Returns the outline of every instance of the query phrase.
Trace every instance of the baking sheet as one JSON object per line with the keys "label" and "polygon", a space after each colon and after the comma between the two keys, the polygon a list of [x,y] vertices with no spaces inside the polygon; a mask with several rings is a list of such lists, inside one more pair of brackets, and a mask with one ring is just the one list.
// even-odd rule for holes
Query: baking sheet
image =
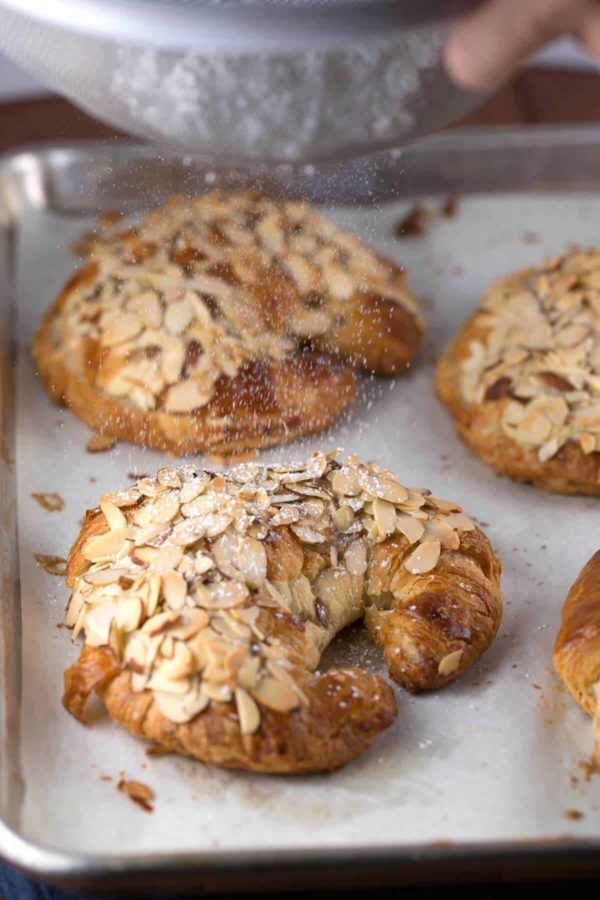
{"label": "baking sheet", "polygon": [[[397,241],[393,227],[414,203],[406,198],[371,207],[337,206],[328,211],[339,224],[362,235],[372,246],[406,265],[411,286],[422,296],[430,324],[423,359],[407,379],[364,381],[360,400],[347,416],[324,436],[261,454],[262,461],[303,456],[314,449],[339,446],[391,468],[404,483],[428,486],[439,496],[457,500],[484,525],[503,562],[504,621],[492,649],[459,682],[434,695],[412,697],[398,689],[399,719],[367,753],[335,775],[283,778],[226,772],[174,757],[148,759],[144,747],[100,713],[90,729],[77,724],[60,706],[63,670],[78,654],[61,622],[67,593],[62,580],[50,576],[32,560],[34,552],[65,556],[84,510],[105,491],[127,484],[129,472],[149,473],[169,460],[162,454],[122,445],[107,453],[89,454],[84,450],[89,431],[69,414],[52,406],[35,376],[27,350],[40,316],[75,266],[69,245],[91,222],[77,213],[76,194],[61,203],[48,190],[48,169],[5,198],[17,217],[15,248],[18,337],[16,460],[22,630],[20,732],[2,761],[3,777],[12,772],[2,800],[4,822],[29,845],[42,845],[64,854],[63,869],[74,854],[94,855],[98,866],[118,854],[123,864],[139,862],[139,855],[192,854],[198,859],[247,851],[303,850],[305,857],[341,846],[359,854],[369,848],[407,849],[448,842],[459,848],[468,844],[600,837],[600,778],[586,784],[578,763],[591,757],[591,724],[560,689],[551,670],[551,650],[561,604],[578,570],[599,545],[597,500],[552,496],[498,477],[459,443],[449,419],[433,394],[434,358],[471,309],[490,278],[566,249],[571,242],[587,245],[597,242],[600,191],[470,194],[467,179],[454,219],[433,215],[423,236]],[[380,658],[357,630],[340,639],[327,661],[361,664],[380,672]],[[115,788],[120,776],[142,780],[156,791],[155,812],[146,814]],[[66,502],[63,512],[46,512],[31,497],[32,492],[58,491]],[[436,213],[442,198],[429,196],[423,202]],[[81,210],[89,209],[89,197],[82,194]],[[60,155],[55,172],[67,165]],[[567,819],[568,809],[583,815]]]}

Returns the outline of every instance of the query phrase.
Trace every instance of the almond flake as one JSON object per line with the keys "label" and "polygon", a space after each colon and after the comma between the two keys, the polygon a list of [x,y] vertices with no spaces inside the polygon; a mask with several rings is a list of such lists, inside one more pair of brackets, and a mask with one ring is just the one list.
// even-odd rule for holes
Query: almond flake
{"label": "almond flake", "polygon": [[464,652],[464,647],[448,654],[440,660],[438,667],[438,673],[443,676],[446,677],[454,673],[458,669]]}
{"label": "almond flake", "polygon": [[128,633],[135,631],[139,627],[143,614],[143,607],[142,602],[139,597],[131,597],[131,598],[121,601],[118,606],[116,617],[116,623],[118,628]]}
{"label": "almond flake", "polygon": [[203,406],[210,400],[210,396],[201,390],[196,382],[188,379],[175,384],[169,389],[164,405],[165,411],[169,413],[180,414],[190,413]]}
{"label": "almond flake", "polygon": [[143,324],[140,318],[135,314],[126,312],[122,312],[117,314],[111,315],[110,319],[104,324],[101,336],[102,344],[107,347],[117,346],[130,340],[138,336],[143,329]]}
{"label": "almond flake", "polygon": [[269,676],[264,676],[255,688],[251,688],[251,693],[255,700],[261,705],[278,712],[288,712],[298,707],[301,701],[297,695],[286,685],[281,681]]}
{"label": "almond flake", "polygon": [[127,525],[127,521],[125,515],[122,513],[120,508],[105,498],[100,501],[100,507],[107,521],[110,531],[119,531],[125,529]]}
{"label": "almond flake", "polygon": [[411,544],[418,542],[424,534],[425,528],[423,521],[418,519],[413,516],[403,513],[398,513],[396,517],[396,530],[403,534]]}
{"label": "almond flake", "polygon": [[93,647],[98,647],[108,644],[112,622],[117,614],[118,610],[118,604],[111,599],[107,599],[96,605],[87,613],[85,620],[85,626],[86,644]]}
{"label": "almond flake", "polygon": [[377,528],[382,535],[389,535],[395,530],[396,512],[395,506],[390,502],[376,498],[372,505],[372,510]]}
{"label": "almond flake", "polygon": [[162,575],[162,586],[163,594],[167,603],[171,610],[178,611],[184,607],[187,594],[187,585],[184,578],[177,571],[171,570],[166,570]]}
{"label": "almond flake", "polygon": [[198,686],[194,686],[184,694],[176,695],[159,691],[154,691],[154,697],[159,709],[165,717],[175,724],[184,723],[192,720],[208,706],[209,700],[201,691]]}
{"label": "almond flake", "polygon": [[434,569],[438,562],[441,551],[441,545],[439,540],[433,540],[419,544],[416,548],[404,561],[403,565],[412,575],[424,574]]}
{"label": "almond flake", "polygon": [[237,711],[240,723],[240,730],[242,734],[253,734],[258,728],[261,720],[260,713],[257,705],[249,693],[243,687],[237,687],[234,693]]}
{"label": "almond flake", "polygon": [[177,680],[188,676],[194,673],[196,667],[194,657],[191,651],[183,641],[179,640],[175,642],[172,658],[163,661],[160,667],[160,673],[162,677]]}
{"label": "almond flake", "polygon": [[115,557],[123,547],[130,535],[130,531],[126,526],[112,531],[109,531],[101,535],[88,539],[82,550],[82,554],[84,558],[92,562],[98,561],[106,558]]}
{"label": "almond flake", "polygon": [[475,530],[475,525],[464,513],[454,513],[445,517],[445,522],[458,531],[471,531]]}
{"label": "almond flake", "polygon": [[362,575],[366,572],[367,566],[367,546],[364,540],[358,539],[349,545],[344,554],[344,563],[347,570],[354,575]]}
{"label": "almond flake", "polygon": [[186,298],[169,304],[166,309],[164,316],[164,325],[172,334],[181,335],[187,328],[191,322],[194,316],[194,311]]}
{"label": "almond flake", "polygon": [[127,306],[127,310],[138,316],[145,326],[150,329],[159,329],[162,323],[162,308],[157,294],[153,291],[144,291],[129,299]]}

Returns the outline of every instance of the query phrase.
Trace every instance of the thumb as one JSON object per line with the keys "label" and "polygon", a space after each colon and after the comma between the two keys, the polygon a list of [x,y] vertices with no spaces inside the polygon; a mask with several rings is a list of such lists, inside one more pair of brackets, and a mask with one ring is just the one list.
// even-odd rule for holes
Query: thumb
{"label": "thumb", "polygon": [[580,31],[583,22],[589,18],[592,10],[598,13],[599,5],[593,0],[490,0],[460,19],[452,29],[444,50],[444,61],[450,76],[463,88],[474,90],[489,88],[507,78],[525,57],[545,44],[567,31]]}

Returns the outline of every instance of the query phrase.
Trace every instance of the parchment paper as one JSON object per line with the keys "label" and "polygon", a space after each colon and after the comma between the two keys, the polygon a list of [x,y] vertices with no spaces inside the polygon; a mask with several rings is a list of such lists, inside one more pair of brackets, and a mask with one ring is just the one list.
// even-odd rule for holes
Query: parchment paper
{"label": "parchment paper", "polygon": [[[600,195],[487,195],[461,199],[455,218],[433,217],[424,236],[398,241],[391,235],[410,204],[400,202],[378,210],[335,210],[333,218],[363,235],[371,244],[407,266],[411,286],[422,295],[430,323],[423,357],[409,378],[364,383],[361,400],[338,426],[314,440],[261,454],[263,461],[303,456],[312,449],[342,447],[390,467],[404,483],[429,487],[439,496],[455,499],[483,523],[503,562],[504,621],[492,649],[459,682],[434,695],[412,697],[398,689],[399,715],[396,724],[364,755],[337,774],[304,778],[281,778],[227,772],[175,757],[147,759],[144,745],[113,725],[100,709],[92,727],[78,725],[61,707],[62,671],[78,654],[61,622],[68,593],[61,578],[51,577],[33,561],[33,552],[66,556],[84,511],[105,491],[129,484],[128,472],[153,472],[167,457],[124,445],[94,456],[84,450],[89,431],[68,412],[53,406],[35,376],[28,349],[39,318],[75,266],[68,245],[87,224],[32,208],[25,212],[18,244],[19,343],[17,460],[23,627],[22,773],[25,788],[20,829],[29,838],[68,851],[120,853],[407,844],[597,835],[599,830],[600,777],[585,784],[577,762],[589,758],[592,744],[590,723],[559,686],[551,670],[551,651],[561,604],[578,571],[600,542],[600,504],[592,499],[553,496],[497,476],[463,447],[433,391],[433,359],[474,305],[490,278],[563,250],[571,240],[587,245],[597,240]],[[357,631],[341,639],[330,658],[380,668],[379,658]],[[156,793],[155,812],[146,814],[115,789],[120,774],[148,783]],[[46,512],[30,497],[33,492],[58,491],[67,503],[63,512]],[[572,808],[584,814],[577,820],[564,817]],[[437,209],[441,198],[428,198],[429,207]]]}

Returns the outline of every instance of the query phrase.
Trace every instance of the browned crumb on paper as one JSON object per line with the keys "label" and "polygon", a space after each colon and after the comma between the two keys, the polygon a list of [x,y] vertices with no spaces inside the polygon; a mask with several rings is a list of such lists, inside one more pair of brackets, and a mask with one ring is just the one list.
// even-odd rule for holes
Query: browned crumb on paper
{"label": "browned crumb on paper", "polygon": [[94,433],[88,440],[86,446],[87,451],[93,453],[106,451],[112,449],[117,442],[117,439],[111,436],[100,433]]}
{"label": "browned crumb on paper", "polygon": [[155,792],[147,785],[138,781],[121,779],[117,785],[117,789],[128,797],[146,812],[153,812],[154,808],[152,802],[155,798]]}
{"label": "browned crumb on paper", "polygon": [[576,821],[581,819],[585,816],[581,811],[574,809],[566,809],[563,814],[565,818]]}
{"label": "browned crumb on paper", "polygon": [[426,231],[426,224],[430,217],[431,213],[419,204],[415,204],[411,209],[397,224],[395,228],[395,236],[400,239],[404,239],[409,237],[422,236]]}
{"label": "browned crumb on paper", "polygon": [[136,481],[152,477],[151,475],[143,473],[133,472],[127,472],[127,478]]}
{"label": "browned crumb on paper", "polygon": [[440,209],[440,214],[445,218],[451,219],[455,217],[457,213],[459,200],[458,195],[454,194],[447,196],[442,203]]}
{"label": "browned crumb on paper", "polygon": [[56,492],[32,492],[31,497],[44,509],[49,512],[60,511],[64,510],[65,503],[61,495]]}
{"label": "browned crumb on paper", "polygon": [[583,774],[586,782],[589,782],[594,774],[598,774],[600,771],[600,767],[594,758],[588,761],[584,760],[579,761],[577,765],[580,770]]}
{"label": "browned crumb on paper", "polygon": [[35,553],[33,555],[36,562],[43,567],[48,574],[61,577],[65,576],[67,562],[65,558],[58,556]]}
{"label": "browned crumb on paper", "polygon": [[541,239],[539,234],[531,231],[524,231],[522,234],[522,240],[524,244],[529,245],[534,245],[539,244]]}

